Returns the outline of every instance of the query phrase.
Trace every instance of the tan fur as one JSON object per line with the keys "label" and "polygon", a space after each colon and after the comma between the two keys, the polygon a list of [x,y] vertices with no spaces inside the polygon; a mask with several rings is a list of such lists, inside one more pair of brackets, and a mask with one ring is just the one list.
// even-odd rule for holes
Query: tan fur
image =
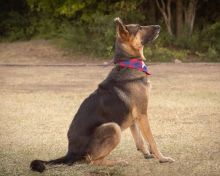
{"label": "tan fur", "polygon": [[116,147],[120,141],[121,137],[121,128],[115,123],[105,123],[97,128],[95,131],[94,135],[94,139],[90,145],[89,148],[89,153],[91,153],[86,156],[86,160],[91,164],[99,164],[112,165],[117,163],[118,162],[109,161],[105,161],[105,159],[104,158]]}
{"label": "tan fur", "polygon": [[142,137],[141,132],[139,128],[137,123],[135,123],[137,122],[133,123],[130,127],[131,132],[136,146],[137,150],[138,150],[143,153],[143,154],[149,156],[149,158],[151,154],[150,154],[149,150],[145,147],[144,142]]}

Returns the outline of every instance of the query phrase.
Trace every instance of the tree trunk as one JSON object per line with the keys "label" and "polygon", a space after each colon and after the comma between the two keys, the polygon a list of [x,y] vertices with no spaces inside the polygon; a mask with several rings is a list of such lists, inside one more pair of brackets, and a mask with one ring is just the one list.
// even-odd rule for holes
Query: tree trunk
{"label": "tree trunk", "polygon": [[186,26],[188,31],[188,35],[191,35],[193,31],[194,24],[196,12],[197,4],[198,0],[190,0],[188,6],[187,5],[184,11],[185,22],[185,26]]}
{"label": "tree trunk", "polygon": [[182,31],[183,27],[183,1],[181,0],[176,0],[176,34],[177,38],[180,38],[182,35],[183,29]]}
{"label": "tree trunk", "polygon": [[172,20],[171,11],[171,0],[167,0],[167,3],[165,4],[164,0],[160,0],[160,3],[159,0],[156,0],[156,3],[160,11],[163,16],[167,29],[168,33],[172,36],[173,36],[173,33],[171,25],[171,18]]}

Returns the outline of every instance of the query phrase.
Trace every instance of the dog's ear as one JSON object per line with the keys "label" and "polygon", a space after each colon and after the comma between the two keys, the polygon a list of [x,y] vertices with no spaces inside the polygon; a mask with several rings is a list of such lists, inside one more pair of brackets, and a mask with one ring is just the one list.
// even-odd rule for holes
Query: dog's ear
{"label": "dog's ear", "polygon": [[123,23],[121,19],[118,17],[114,19],[114,20],[116,24],[116,30],[117,36],[121,38],[123,41],[128,40],[129,36],[129,32],[126,28],[126,27]]}

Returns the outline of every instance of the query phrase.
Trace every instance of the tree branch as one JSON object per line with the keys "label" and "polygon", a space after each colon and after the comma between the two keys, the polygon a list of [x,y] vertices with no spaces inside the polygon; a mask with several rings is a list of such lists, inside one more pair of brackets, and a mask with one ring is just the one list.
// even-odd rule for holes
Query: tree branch
{"label": "tree branch", "polygon": [[160,5],[158,0],[156,0],[156,3],[160,11],[162,12],[163,9],[162,9],[161,5]]}
{"label": "tree branch", "polygon": [[171,21],[171,9],[170,8],[171,0],[168,0],[167,7],[167,11],[168,15],[166,16],[168,16],[168,20]]}
{"label": "tree branch", "polygon": [[171,0],[168,0],[166,6],[164,0],[160,0],[160,2],[157,0],[156,1],[156,3],[160,11],[163,16],[167,29],[168,33],[172,36],[173,34],[171,26],[171,10],[170,6],[171,4]]}

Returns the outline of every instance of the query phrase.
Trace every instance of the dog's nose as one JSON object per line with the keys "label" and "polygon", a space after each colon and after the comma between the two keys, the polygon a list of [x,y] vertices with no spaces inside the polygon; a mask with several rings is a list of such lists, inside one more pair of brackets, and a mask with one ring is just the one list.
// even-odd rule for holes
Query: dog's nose
{"label": "dog's nose", "polygon": [[154,27],[156,30],[160,30],[160,26],[158,25],[154,25]]}

